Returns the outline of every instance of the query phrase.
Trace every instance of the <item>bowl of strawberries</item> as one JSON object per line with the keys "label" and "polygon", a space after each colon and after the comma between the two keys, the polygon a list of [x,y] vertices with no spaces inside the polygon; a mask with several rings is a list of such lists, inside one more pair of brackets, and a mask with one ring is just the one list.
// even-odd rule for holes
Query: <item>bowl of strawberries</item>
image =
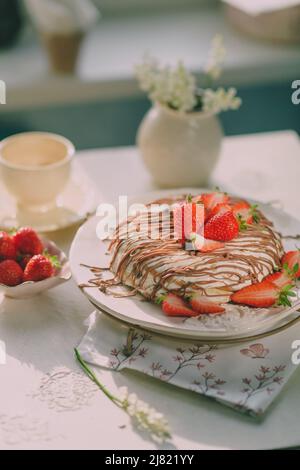
{"label": "bowl of strawberries", "polygon": [[12,298],[24,298],[39,294],[44,291],[55,287],[71,278],[71,274],[67,257],[53,242],[39,236],[36,231],[29,227],[24,227],[17,230],[13,230],[9,232],[0,231],[0,293]]}

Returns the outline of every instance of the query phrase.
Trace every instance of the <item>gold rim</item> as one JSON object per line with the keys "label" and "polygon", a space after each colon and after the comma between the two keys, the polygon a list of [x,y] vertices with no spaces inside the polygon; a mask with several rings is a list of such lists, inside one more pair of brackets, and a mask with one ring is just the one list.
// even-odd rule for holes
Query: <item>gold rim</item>
{"label": "gold rim", "polygon": [[129,328],[135,327],[133,328],[140,330],[148,331],[154,334],[165,337],[169,337],[173,339],[179,339],[182,341],[198,341],[204,344],[219,344],[228,345],[248,342],[278,334],[283,331],[291,327],[300,322],[300,309],[295,312],[299,312],[299,316],[291,320],[285,324],[273,329],[273,330],[245,337],[239,337],[228,339],[214,339],[216,340],[208,339],[186,338],[181,338],[178,336],[170,334],[166,334],[142,327],[133,323],[124,321],[117,318],[113,315],[102,309],[100,307],[90,300],[91,304],[98,310],[105,315],[111,318],[117,322]]}

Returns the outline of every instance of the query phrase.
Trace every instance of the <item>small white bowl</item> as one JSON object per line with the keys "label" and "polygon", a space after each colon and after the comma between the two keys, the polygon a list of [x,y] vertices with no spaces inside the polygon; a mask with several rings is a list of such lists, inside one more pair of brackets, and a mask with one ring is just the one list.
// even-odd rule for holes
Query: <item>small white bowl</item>
{"label": "small white bowl", "polygon": [[45,291],[53,288],[71,279],[71,272],[68,260],[64,252],[59,249],[54,242],[42,238],[42,241],[46,250],[48,251],[50,255],[56,255],[61,265],[55,276],[38,282],[25,282],[19,285],[14,287],[10,287],[2,284],[0,284],[0,293],[4,294],[7,297],[15,299],[23,299],[31,297],[39,294]]}

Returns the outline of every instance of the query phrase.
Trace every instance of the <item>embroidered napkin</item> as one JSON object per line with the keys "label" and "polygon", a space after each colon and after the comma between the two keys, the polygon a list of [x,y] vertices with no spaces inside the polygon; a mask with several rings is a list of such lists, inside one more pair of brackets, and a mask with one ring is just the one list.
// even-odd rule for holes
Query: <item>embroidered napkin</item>
{"label": "embroidered napkin", "polygon": [[258,416],[263,414],[281,391],[297,367],[292,360],[294,342],[300,339],[300,325],[298,324],[282,332],[258,341],[226,346],[187,341],[156,334],[130,327],[96,310],[88,318],[88,330],[81,342],[78,349],[84,360],[88,363],[118,372],[124,369],[131,369],[177,386],[212,398],[239,411]]}

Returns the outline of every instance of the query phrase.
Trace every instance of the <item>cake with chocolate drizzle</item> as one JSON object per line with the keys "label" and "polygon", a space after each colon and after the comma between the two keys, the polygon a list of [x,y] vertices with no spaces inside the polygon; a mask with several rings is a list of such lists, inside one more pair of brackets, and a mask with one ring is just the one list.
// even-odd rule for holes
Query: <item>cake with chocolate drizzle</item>
{"label": "cake with chocolate drizzle", "polygon": [[[277,305],[290,305],[289,297],[294,295],[293,289],[296,279],[300,274],[299,265],[300,257],[298,251],[291,262],[283,263],[284,251],[281,238],[274,228],[272,222],[267,219],[256,205],[251,205],[246,201],[231,197],[225,193],[217,191],[212,193],[205,193],[194,197],[183,195],[179,197],[155,201],[156,205],[165,205],[159,210],[150,210],[154,203],[147,205],[147,210],[129,218],[118,227],[110,246],[111,258],[110,270],[115,276],[115,280],[130,288],[133,293],[138,293],[151,302],[161,303],[163,312],[170,316],[197,316],[201,314],[224,314],[228,302],[257,307],[269,307]],[[169,213],[169,217],[164,217],[164,212]]]}

